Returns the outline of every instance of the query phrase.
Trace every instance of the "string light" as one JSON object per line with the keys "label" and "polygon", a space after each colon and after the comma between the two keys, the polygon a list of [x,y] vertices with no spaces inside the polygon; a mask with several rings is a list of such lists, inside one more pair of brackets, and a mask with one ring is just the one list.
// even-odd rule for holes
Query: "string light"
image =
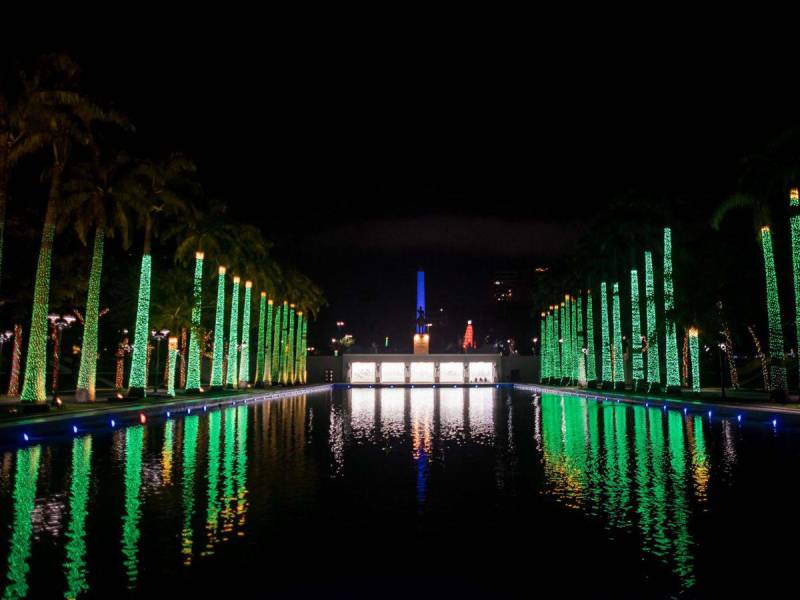
{"label": "string light", "polygon": [[308,318],[307,317],[303,319],[302,342],[302,360],[301,383],[306,385],[307,381],[307,354],[308,350],[307,343]]}
{"label": "string light", "polygon": [[141,267],[137,308],[131,366],[129,377],[129,395],[140,396],[146,396],[149,326],[149,312],[152,259],[149,254],[143,254]]}
{"label": "string light", "polygon": [[250,367],[249,353],[251,303],[252,281],[245,281],[245,293],[242,320],[241,347],[239,374],[239,383],[240,387],[246,387],[249,382],[249,365]]}
{"label": "string light", "polygon": [[562,304],[563,335],[563,347],[562,345],[564,359],[563,366],[563,376],[568,382],[572,375],[572,359],[571,348],[572,350],[571,333],[570,296],[566,293],[564,302]]}
{"label": "string light", "polygon": [[187,351],[188,347],[187,338],[187,332],[186,328],[181,328],[180,351],[180,366],[179,373],[180,377],[179,384],[180,388],[185,388],[187,376],[186,372],[187,362]]}
{"label": "string light", "polygon": [[296,328],[297,332],[295,343],[296,349],[294,359],[294,383],[302,383],[302,378],[300,372],[301,364],[302,340],[303,318],[303,311],[297,311],[297,324]]}
{"label": "string light", "polygon": [[699,349],[698,329],[692,326],[688,331],[690,355],[691,355],[692,382],[692,390],[696,393],[700,391]]}
{"label": "string light", "polygon": [[98,336],[99,304],[104,243],[104,231],[97,227],[95,234],[92,260],[88,285],[87,298],[80,363],[76,393],[76,398],[81,400],[95,401]]}
{"label": "string light", "polygon": [[766,358],[759,340],[752,325],[747,327],[749,333],[750,333],[755,345],[757,355],[761,361],[763,385],[764,389],[769,389],[769,373]]}
{"label": "string light", "polygon": [[255,385],[263,385],[265,377],[264,371],[265,361],[265,347],[264,342],[266,310],[266,292],[262,291],[260,295],[259,312],[258,333],[256,365],[254,380]]}
{"label": "string light", "polygon": [[645,251],[645,280],[646,302],[646,317],[647,351],[646,355],[647,361],[647,379],[649,383],[649,389],[660,386],[661,382],[659,352],[656,317],[655,291],[652,255],[651,251]]}
{"label": "string light", "polygon": [[674,316],[674,291],[672,261],[671,229],[667,227],[664,230],[664,312],[667,325],[666,330],[666,381],[667,389],[675,389],[680,387],[680,378],[676,326]]}
{"label": "string light", "polygon": [[199,340],[201,323],[202,293],[202,281],[204,256],[203,252],[197,252],[193,288],[193,306],[191,316],[191,320],[192,324],[190,333],[186,390],[191,391],[197,391],[201,388],[200,344]]}
{"label": "string light", "polygon": [[577,382],[578,378],[579,366],[578,343],[577,318],[577,306],[575,297],[570,297],[570,304],[571,328],[571,362],[572,372],[571,374],[573,382]]}
{"label": "string light", "polygon": [[619,283],[615,282],[613,286],[613,380],[615,388],[624,387],[624,361],[622,345],[621,314],[619,287]]}
{"label": "string light", "polygon": [[168,395],[174,397],[175,395],[175,370],[177,362],[178,348],[178,341],[177,337],[169,337],[168,342],[168,355],[169,359],[168,366],[167,389]]}
{"label": "string light", "polygon": [[273,299],[268,299],[266,323],[265,348],[264,366],[264,381],[266,385],[271,386],[273,379],[273,361],[272,357],[273,353],[272,332],[273,326]]}
{"label": "string light", "polygon": [[595,335],[593,315],[593,303],[591,294],[591,290],[587,290],[587,306],[586,335],[587,351],[586,355],[587,363],[587,383],[597,381],[596,367],[595,344]]}
{"label": "string light", "polygon": [[295,326],[295,304],[290,304],[289,322],[287,344],[287,382],[293,384],[295,383],[295,373],[294,356],[295,350],[294,346]]}
{"label": "string light", "polygon": [[281,377],[280,370],[281,358],[281,347],[280,343],[281,341],[282,323],[281,325],[282,312],[279,307],[275,312],[275,317],[272,348],[272,383],[280,383]]}
{"label": "string light", "polygon": [[555,337],[556,359],[556,363],[555,376],[557,380],[561,380],[563,373],[563,356],[562,352],[563,326],[563,320],[561,317],[562,312],[559,305],[556,304],[554,309],[555,313]]}
{"label": "string light", "polygon": [[610,338],[608,313],[607,286],[606,282],[601,282],[601,334],[602,338],[601,355],[602,368],[601,377],[604,384],[611,384],[613,379],[612,368],[612,359],[610,353]]}
{"label": "string light", "polygon": [[47,338],[48,334],[48,313],[53,241],[55,232],[55,225],[46,221],[43,230],[41,243],[37,266],[33,300],[33,305],[26,363],[21,398],[22,402],[42,402],[46,400],[45,382]]}
{"label": "string light", "polygon": [[214,335],[212,351],[212,369],[210,385],[213,388],[220,388],[224,385],[223,373],[224,351],[224,323],[225,301],[225,277],[226,269],[223,265],[218,268],[218,288],[216,306]]}
{"label": "string light", "polygon": [[547,377],[547,354],[546,347],[547,349],[546,328],[546,314],[541,311],[540,320],[540,362],[540,382],[544,381]]}
{"label": "string light", "polygon": [[227,375],[226,385],[234,388],[238,388],[237,373],[238,326],[238,315],[239,293],[240,277],[234,276],[233,281],[230,319],[229,328],[228,359],[226,377]]}
{"label": "string light", "polygon": [[797,337],[796,341],[800,352],[800,194],[797,187],[790,190],[790,223],[792,254],[793,277],[795,306],[795,318]]}
{"label": "string light", "polygon": [[14,330],[14,342],[12,350],[12,357],[11,370],[7,395],[10,397],[16,397],[19,393],[19,380],[21,361],[22,335],[22,326],[15,323]]}
{"label": "string light", "polygon": [[587,383],[586,378],[586,365],[585,342],[585,332],[583,322],[582,296],[579,292],[577,299],[577,328],[578,334],[577,353],[579,364],[578,381],[581,386],[585,387]]}
{"label": "string light", "polygon": [[768,346],[770,369],[770,389],[774,391],[786,391],[786,370],[783,365],[784,355],[784,344],[782,330],[782,319],[779,299],[771,233],[769,227],[765,226],[760,229],[765,271],[769,333]]}
{"label": "string light", "polygon": [[638,389],[640,383],[644,378],[641,326],[639,298],[639,283],[638,272],[635,268],[630,271],[631,277],[631,319],[632,323],[631,338],[632,371],[633,385],[634,390]]}
{"label": "string light", "polygon": [[288,339],[289,317],[289,306],[288,301],[285,300],[283,304],[282,319],[281,341],[280,350],[280,380],[283,385],[288,384]]}

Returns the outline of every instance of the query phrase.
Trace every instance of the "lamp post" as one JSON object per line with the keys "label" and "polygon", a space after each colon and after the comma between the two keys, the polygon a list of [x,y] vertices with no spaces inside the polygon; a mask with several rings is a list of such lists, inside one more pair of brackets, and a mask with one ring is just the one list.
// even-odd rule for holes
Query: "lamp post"
{"label": "lamp post", "polygon": [[158,392],[159,388],[159,375],[158,371],[160,363],[160,350],[161,342],[166,339],[170,331],[166,329],[162,329],[160,330],[151,330],[151,338],[156,340],[156,348],[155,379],[154,392]]}
{"label": "lamp post", "polygon": [[71,326],[77,318],[73,315],[69,314],[62,315],[55,313],[50,313],[47,318],[54,330],[53,365],[51,384],[51,390],[54,402],[59,403],[57,396],[58,382],[60,366],[60,354],[63,330]]}
{"label": "lamp post", "polygon": [[13,338],[13,331],[8,330],[0,333],[0,379],[2,376],[2,372],[3,350],[4,344],[8,341]]}
{"label": "lamp post", "polygon": [[719,343],[719,370],[721,390],[721,399],[726,400],[725,383],[725,379],[723,365],[723,355],[726,351],[727,348],[725,343]]}

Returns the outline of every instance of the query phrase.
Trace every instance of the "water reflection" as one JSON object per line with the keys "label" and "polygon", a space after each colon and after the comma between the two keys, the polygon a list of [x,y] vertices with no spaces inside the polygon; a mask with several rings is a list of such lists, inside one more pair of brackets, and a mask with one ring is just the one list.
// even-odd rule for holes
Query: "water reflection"
{"label": "water reflection", "polygon": [[128,578],[128,587],[131,589],[135,587],[138,576],[138,543],[141,534],[139,524],[141,516],[141,502],[139,497],[142,479],[142,456],[145,427],[138,424],[125,430],[125,467],[124,471],[125,493],[122,539],[123,564]]}
{"label": "water reflection", "polygon": [[73,440],[72,449],[72,473],[70,491],[70,517],[67,534],[65,570],[67,585],[66,598],[75,598],[89,589],[86,577],[86,544],[85,539],[89,484],[91,468],[92,440],[90,434]]}
{"label": "water reflection", "polygon": [[28,583],[27,578],[29,570],[28,560],[31,552],[32,514],[35,504],[41,449],[39,445],[20,449],[16,453],[16,469],[13,494],[14,510],[11,542],[8,560],[7,583],[4,593],[4,598],[24,598],[28,592]]}

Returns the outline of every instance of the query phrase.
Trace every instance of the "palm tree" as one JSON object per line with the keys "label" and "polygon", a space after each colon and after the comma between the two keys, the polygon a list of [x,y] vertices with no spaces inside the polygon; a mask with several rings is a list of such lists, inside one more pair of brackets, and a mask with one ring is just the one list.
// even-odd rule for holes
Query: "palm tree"
{"label": "palm tree", "polygon": [[76,396],[77,401],[95,401],[99,310],[100,290],[103,260],[104,243],[105,237],[113,237],[116,231],[121,232],[123,249],[129,248],[130,208],[113,192],[118,176],[128,163],[125,154],[118,154],[105,161],[97,144],[92,144],[92,160],[77,164],[71,171],[71,177],[64,185],[64,204],[74,217],[73,224],[80,241],[87,247],[88,232],[94,228],[94,240],[84,321],[84,329]]}
{"label": "palm tree", "polygon": [[31,79],[24,80],[25,96],[24,109],[17,114],[20,130],[26,131],[27,143],[13,152],[12,161],[27,148],[46,147],[52,152],[52,164],[49,170],[50,181],[35,281],[31,324],[21,400],[25,402],[40,402],[46,400],[45,381],[48,306],[50,289],[52,250],[58,213],[63,210],[61,194],[62,178],[74,145],[85,145],[89,142],[91,125],[96,121],[123,122],[118,115],[104,110],[78,91],[77,84],[78,69],[75,63],[62,55],[47,57],[42,61]]}
{"label": "palm tree", "polygon": [[142,160],[131,169],[126,178],[126,185],[123,194],[124,198],[137,214],[137,222],[144,230],[142,260],[140,274],[132,360],[129,381],[129,396],[145,396],[147,377],[147,350],[149,334],[150,289],[152,265],[151,251],[153,236],[157,233],[162,219],[183,217],[188,211],[185,197],[193,192],[194,185],[189,176],[195,172],[195,165],[182,155],[176,154],[161,162]]}

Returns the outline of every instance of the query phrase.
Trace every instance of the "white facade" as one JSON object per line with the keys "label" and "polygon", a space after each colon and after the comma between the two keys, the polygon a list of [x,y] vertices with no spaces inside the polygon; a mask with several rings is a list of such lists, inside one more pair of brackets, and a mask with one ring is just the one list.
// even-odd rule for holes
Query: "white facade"
{"label": "white facade", "polygon": [[401,384],[452,384],[450,385],[499,382],[501,356],[497,355],[480,354],[418,355],[389,355],[361,354],[361,355],[343,355],[343,368],[345,382],[357,384],[380,384],[384,385]]}

